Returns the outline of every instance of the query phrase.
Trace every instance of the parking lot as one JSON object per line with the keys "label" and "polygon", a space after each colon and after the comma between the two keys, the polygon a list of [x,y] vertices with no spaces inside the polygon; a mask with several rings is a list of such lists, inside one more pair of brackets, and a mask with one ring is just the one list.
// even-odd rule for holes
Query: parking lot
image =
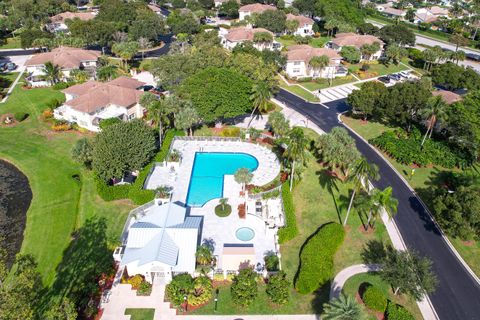
{"label": "parking lot", "polygon": [[24,70],[24,66],[26,61],[30,58],[30,55],[10,56],[2,56],[0,51],[0,63],[15,63],[17,66],[16,70],[13,71],[18,72],[19,72]]}
{"label": "parking lot", "polygon": [[401,82],[415,80],[420,78],[411,72],[411,70],[406,70],[400,72],[387,75],[379,77],[376,80],[383,83],[387,87],[395,85],[397,83]]}

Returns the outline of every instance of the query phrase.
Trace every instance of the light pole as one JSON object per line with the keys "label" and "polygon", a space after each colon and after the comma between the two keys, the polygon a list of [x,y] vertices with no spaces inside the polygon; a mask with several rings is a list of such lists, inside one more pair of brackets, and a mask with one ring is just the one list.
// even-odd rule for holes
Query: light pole
{"label": "light pole", "polygon": [[218,299],[219,289],[217,288],[215,292],[215,296],[214,301],[215,302],[214,307],[214,312],[217,312],[217,307]]}

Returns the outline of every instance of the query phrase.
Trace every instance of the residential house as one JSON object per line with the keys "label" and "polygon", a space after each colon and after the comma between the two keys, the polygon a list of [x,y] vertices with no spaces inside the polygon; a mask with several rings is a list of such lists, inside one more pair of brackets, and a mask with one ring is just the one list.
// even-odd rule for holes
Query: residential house
{"label": "residential house", "polygon": [[64,12],[53,16],[50,18],[50,22],[46,25],[46,29],[51,32],[68,32],[68,27],[66,24],[66,20],[70,20],[79,19],[83,21],[87,21],[92,19],[96,16],[96,12]]}
{"label": "residential house", "polygon": [[145,109],[139,103],[141,97],[144,92],[143,87],[145,83],[125,76],[106,83],[94,81],[90,81],[72,86],[62,91],[65,94],[66,100],[63,105],[53,111],[55,119],[64,120],[73,123],[77,123],[80,127],[96,132],[100,131],[99,124],[101,120],[117,117],[123,121],[128,121],[137,118],[143,118]]}
{"label": "residential house", "polygon": [[[228,2],[230,0],[214,0],[214,4],[215,8],[218,8],[219,7],[224,3]],[[236,1],[239,5],[241,4],[240,0],[236,0]]]}
{"label": "residential house", "polygon": [[437,91],[433,91],[432,94],[434,96],[440,96],[445,103],[449,104],[449,105],[462,100],[463,99],[461,95],[458,94],[451,91],[443,90],[435,90]]}
{"label": "residential house", "polygon": [[313,30],[314,20],[310,18],[304,16],[298,15],[300,16],[294,15],[289,13],[288,15],[287,13],[287,21],[289,21],[293,20],[298,21],[299,25],[297,29],[294,33],[294,35],[305,36],[310,36],[314,34]]}
{"label": "residential house", "polygon": [[187,215],[187,209],[177,204],[169,202],[161,205],[155,204],[149,206],[139,217],[135,216],[128,220],[123,237],[123,245],[115,250],[114,259],[120,264],[120,268],[124,268],[129,276],[139,274],[144,276],[146,281],[151,282],[169,283],[174,274],[185,273],[194,274],[196,265],[196,249],[199,244],[199,239],[201,231],[202,217]]}
{"label": "residential house", "polygon": [[27,60],[25,64],[27,75],[26,79],[31,86],[35,87],[51,85],[44,78],[45,74],[44,70],[46,62],[50,62],[61,67],[61,80],[69,80],[71,70],[79,69],[87,71],[94,78],[98,60],[101,55],[101,53],[97,51],[66,47],[58,47],[49,52],[37,54]]}
{"label": "residential house", "polygon": [[254,35],[261,32],[270,34],[274,40],[273,33],[263,28],[241,27],[236,28],[226,29],[221,28],[219,33],[221,40],[222,45],[226,48],[231,50],[232,49],[239,44],[249,41],[253,43],[253,45],[256,49],[261,51],[266,49],[271,50],[281,49],[281,44],[276,41],[259,43],[254,42]]}
{"label": "residential house", "polygon": [[384,4],[380,4],[376,6],[377,11],[390,18],[397,19],[397,18],[402,20],[405,18],[406,14],[406,10],[398,9],[393,7],[393,4],[391,2]]}
{"label": "residential house", "polygon": [[372,35],[361,35],[353,33],[338,33],[328,44],[327,42],[327,47],[331,48],[338,52],[345,46],[352,46],[358,48],[359,50],[365,45],[370,45],[374,43],[379,43],[380,47],[378,51],[373,54],[369,56],[362,54],[361,60],[378,60],[382,56],[384,43],[378,38]]}
{"label": "residential house", "polygon": [[253,3],[255,4],[250,4],[243,6],[239,8],[239,20],[241,21],[243,20],[250,15],[255,13],[260,14],[268,10],[277,10],[276,6],[262,4],[258,3]]}
{"label": "residential house", "polygon": [[[303,78],[307,77],[316,78],[333,78],[339,76],[346,76],[348,72],[340,63],[342,58],[335,50],[328,48],[314,48],[308,45],[293,45],[288,48],[287,57],[287,61],[285,69],[286,74],[291,78]],[[323,68],[313,68],[308,64],[313,57],[319,57],[321,56],[327,56],[330,60],[329,65]]]}
{"label": "residential house", "polygon": [[434,7],[426,8],[421,8],[419,9],[415,12],[414,23],[432,23],[436,21],[441,17],[449,18],[449,13],[448,9],[439,7],[437,6],[432,6]]}
{"label": "residential house", "polygon": [[165,16],[164,12],[163,12],[161,7],[155,4],[147,4],[148,8],[158,15],[164,17],[165,17]]}

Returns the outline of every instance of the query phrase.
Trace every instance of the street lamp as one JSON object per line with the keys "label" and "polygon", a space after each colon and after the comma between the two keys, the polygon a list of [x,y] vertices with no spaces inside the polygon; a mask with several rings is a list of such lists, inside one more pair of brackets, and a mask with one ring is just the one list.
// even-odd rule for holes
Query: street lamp
{"label": "street lamp", "polygon": [[188,296],[184,295],[184,301],[185,309],[184,307],[185,312],[188,312],[188,304],[187,297]]}
{"label": "street lamp", "polygon": [[216,296],[215,294],[214,302],[215,302],[214,308],[214,312],[217,312],[217,307],[218,299],[219,289],[217,288],[215,292]]}

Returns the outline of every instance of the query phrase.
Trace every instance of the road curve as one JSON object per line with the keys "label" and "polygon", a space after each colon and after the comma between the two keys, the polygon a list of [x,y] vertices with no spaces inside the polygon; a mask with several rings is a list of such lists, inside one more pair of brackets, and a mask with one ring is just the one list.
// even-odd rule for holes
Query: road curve
{"label": "road curve", "polygon": [[[382,189],[389,186],[393,187],[393,195],[399,201],[398,212],[394,219],[401,234],[408,248],[428,257],[433,261],[433,268],[439,279],[439,285],[435,293],[429,296],[437,313],[442,320],[469,320],[480,319],[480,285],[465,268],[457,258],[443,238],[419,199],[381,156],[373,150],[371,146],[355,135],[350,133],[355,140],[358,149],[369,161],[375,163],[379,168],[381,179],[373,184]],[[324,106],[306,102],[302,99],[282,89],[276,94],[276,99],[284,103],[289,107],[302,114],[312,121],[326,132],[337,126],[343,126],[337,119],[338,113],[349,110],[344,100],[339,100],[328,103]]]}

